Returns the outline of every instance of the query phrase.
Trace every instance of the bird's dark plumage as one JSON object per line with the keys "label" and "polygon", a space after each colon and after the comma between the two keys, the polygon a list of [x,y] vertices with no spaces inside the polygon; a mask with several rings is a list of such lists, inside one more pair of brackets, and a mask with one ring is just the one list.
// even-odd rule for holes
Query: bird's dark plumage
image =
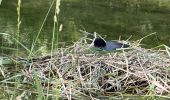
{"label": "bird's dark plumage", "polygon": [[95,38],[94,42],[94,46],[97,47],[105,47],[106,45],[106,43],[103,39],[99,38]]}
{"label": "bird's dark plumage", "polygon": [[103,39],[98,37],[94,39],[93,44],[94,42],[94,47],[95,47],[105,50],[109,51],[114,50],[116,50],[118,48],[125,48],[129,47],[129,45],[120,43],[115,41],[107,41],[107,42]]}

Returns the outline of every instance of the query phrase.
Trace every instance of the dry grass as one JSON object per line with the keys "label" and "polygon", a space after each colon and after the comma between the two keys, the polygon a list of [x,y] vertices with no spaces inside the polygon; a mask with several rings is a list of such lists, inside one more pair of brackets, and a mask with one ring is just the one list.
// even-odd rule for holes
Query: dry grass
{"label": "dry grass", "polygon": [[151,93],[155,95],[160,95],[165,94],[170,92],[170,60],[166,50],[159,50],[145,49],[135,45],[136,43],[131,43],[131,47],[127,49],[123,49],[116,51],[109,52],[99,51],[95,51],[91,46],[91,45],[85,42],[87,38],[81,38],[81,39],[74,44],[74,45],[67,48],[60,48],[53,56],[49,55],[47,56],[34,58],[31,63],[22,65],[27,67],[21,71],[24,73],[25,80],[30,81],[28,82],[33,82],[33,75],[36,73],[41,80],[43,89],[46,89],[47,85],[55,91],[56,91],[56,87],[57,88],[61,89],[60,93],[60,97],[64,97],[68,99],[72,98],[76,99],[84,97],[85,98],[89,98],[93,99],[98,98],[102,95],[115,94],[115,96],[119,92],[123,93],[127,93],[141,95],[150,95]]}

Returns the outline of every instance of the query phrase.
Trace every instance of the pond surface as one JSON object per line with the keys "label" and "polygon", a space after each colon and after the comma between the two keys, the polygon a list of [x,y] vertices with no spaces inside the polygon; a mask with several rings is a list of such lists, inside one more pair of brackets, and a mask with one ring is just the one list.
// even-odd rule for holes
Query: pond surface
{"label": "pond surface", "polygon": [[[78,30],[85,30],[92,33],[96,32],[108,40],[118,40],[121,35],[121,40],[127,40],[130,36],[132,41],[140,39],[145,36],[154,32],[158,33],[148,37],[142,41],[144,47],[151,48],[163,44],[170,46],[170,0],[144,0],[145,1],[154,1],[152,2],[130,2],[133,1],[141,1],[139,0],[62,0],[60,8],[59,21],[58,26],[55,26],[57,30],[59,25],[63,25],[62,31],[59,34],[59,46],[66,46],[72,44],[84,35]],[[35,51],[39,49],[42,53],[51,49],[51,45],[53,29],[53,20],[55,8],[55,2],[53,5],[53,0],[22,0],[21,9],[21,20],[19,38],[19,42],[23,45],[29,49],[31,49],[32,44],[35,40],[37,36],[49,9],[52,4],[52,7],[43,26],[39,36],[35,47]],[[0,33],[4,33],[12,35],[14,37],[16,37],[17,31],[17,0],[2,0],[0,7]],[[0,43],[0,53],[11,54],[16,54],[16,41],[5,35],[0,35],[1,42]],[[23,56],[27,56],[28,52],[20,45],[19,54]],[[137,98],[140,100],[146,100],[142,97],[131,96],[127,96],[127,99],[136,100]],[[57,44],[58,43],[54,43],[55,49]],[[0,89],[4,93],[4,89]],[[102,96],[101,99],[106,100]],[[114,98],[108,97],[112,100]],[[3,93],[0,97],[4,96]],[[161,1],[157,3],[156,1]],[[10,67],[13,69],[15,67]],[[0,78],[2,79],[2,75]],[[55,37],[56,40],[56,34]]]}
{"label": "pond surface", "polygon": [[[83,35],[79,31],[80,29],[85,30],[92,33],[95,32],[99,33],[103,37],[108,40],[118,40],[121,35],[121,40],[125,40],[132,36],[130,40],[137,40],[154,32],[158,33],[147,38],[142,42],[144,46],[149,48],[157,46],[161,44],[165,44],[170,46],[170,10],[168,6],[160,5],[166,2],[160,3],[161,2],[155,3],[151,3],[131,2],[127,0],[100,0],[100,2],[97,0],[62,0],[61,4],[60,9],[59,21],[58,26],[62,24],[63,26],[62,30],[59,34],[59,45],[64,46],[76,41]],[[36,37],[38,33],[48,11],[53,2],[52,0],[32,0],[26,1],[22,0],[21,9],[21,13],[20,36],[19,41],[25,46],[29,49],[31,48],[32,44]],[[0,7],[0,33],[6,33],[14,35],[17,34],[17,0],[2,0]],[[37,42],[35,50],[37,50],[41,47],[50,51],[53,29],[53,19],[55,7],[55,2],[51,9],[45,22]],[[16,43],[6,36],[0,36],[1,40],[1,53],[9,53],[16,47],[15,45]],[[170,5],[168,1],[165,5]],[[19,50],[24,51],[22,48]]]}

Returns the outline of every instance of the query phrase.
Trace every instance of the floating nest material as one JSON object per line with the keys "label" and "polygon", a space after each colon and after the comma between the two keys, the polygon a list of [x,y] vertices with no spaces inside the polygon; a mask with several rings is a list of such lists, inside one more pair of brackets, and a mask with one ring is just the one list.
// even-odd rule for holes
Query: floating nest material
{"label": "floating nest material", "polygon": [[135,45],[137,43],[131,43],[131,47],[114,51],[109,52],[105,51],[96,51],[91,45],[86,42],[86,38],[82,38],[73,45],[67,48],[61,48],[56,51],[52,56],[50,55],[36,58],[32,59],[32,63],[23,64],[23,66],[27,66],[22,70],[25,76],[27,81],[34,82],[33,79],[34,75],[37,75],[41,80],[45,90],[48,84],[55,92],[57,88],[60,90],[60,97],[68,99],[70,98],[79,99],[83,97],[92,98],[100,98],[100,96],[105,95],[111,94],[112,95],[116,95],[120,92],[122,93],[126,93],[142,95],[150,94],[151,93],[156,95],[170,92],[170,61],[167,50],[161,50],[145,49]]}

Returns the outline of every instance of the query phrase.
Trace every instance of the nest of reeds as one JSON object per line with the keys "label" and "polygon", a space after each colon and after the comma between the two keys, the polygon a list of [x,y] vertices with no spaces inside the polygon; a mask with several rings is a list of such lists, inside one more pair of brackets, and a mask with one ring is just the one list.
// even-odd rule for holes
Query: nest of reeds
{"label": "nest of reeds", "polygon": [[56,51],[53,55],[49,55],[32,59],[32,62],[28,64],[24,64],[25,68],[23,72],[26,77],[27,81],[33,82],[34,75],[37,75],[41,80],[44,90],[47,85],[56,91],[56,89],[60,89],[60,97],[79,99],[82,97],[93,98],[100,98],[101,95],[116,94],[119,92],[124,93],[136,94],[145,95],[151,93],[157,94],[170,93],[170,57],[167,50],[161,50],[145,49],[140,47],[137,43],[138,42],[131,43],[129,48],[109,52],[101,51],[97,51],[90,46],[92,45],[85,42],[87,38],[82,38],[71,46],[66,48],[61,48]]}

